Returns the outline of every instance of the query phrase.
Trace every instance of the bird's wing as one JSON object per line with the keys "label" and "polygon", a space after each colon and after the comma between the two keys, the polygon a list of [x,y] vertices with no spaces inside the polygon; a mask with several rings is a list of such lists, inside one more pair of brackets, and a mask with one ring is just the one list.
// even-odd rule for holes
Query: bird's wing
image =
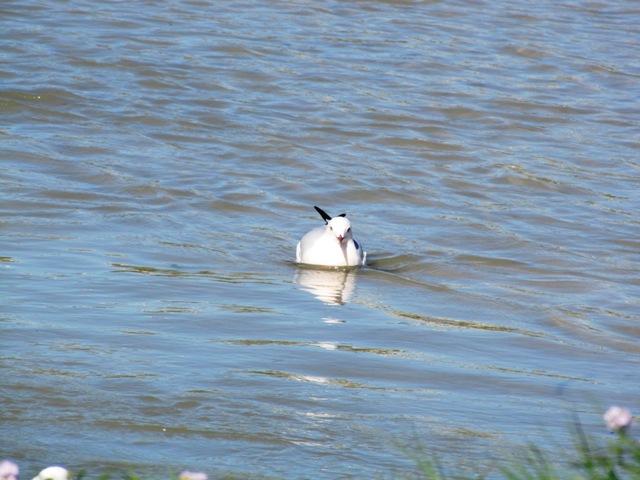
{"label": "bird's wing", "polygon": [[331,218],[325,211],[320,208],[316,206],[314,206],[315,209],[327,223],[331,220]]}

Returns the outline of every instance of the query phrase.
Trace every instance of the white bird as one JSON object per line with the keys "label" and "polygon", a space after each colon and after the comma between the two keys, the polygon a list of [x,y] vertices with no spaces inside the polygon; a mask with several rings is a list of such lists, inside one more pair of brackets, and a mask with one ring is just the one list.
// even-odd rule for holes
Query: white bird
{"label": "white bird", "polygon": [[318,206],[314,207],[325,221],[325,226],[316,228],[305,234],[298,244],[296,252],[296,261],[299,263],[328,266],[354,266],[365,265],[367,253],[363,251],[362,245],[353,238],[351,224],[344,213],[332,218]]}
{"label": "white bird", "polygon": [[69,480],[69,473],[65,468],[57,466],[51,466],[53,467],[48,467],[42,470],[33,480]]}

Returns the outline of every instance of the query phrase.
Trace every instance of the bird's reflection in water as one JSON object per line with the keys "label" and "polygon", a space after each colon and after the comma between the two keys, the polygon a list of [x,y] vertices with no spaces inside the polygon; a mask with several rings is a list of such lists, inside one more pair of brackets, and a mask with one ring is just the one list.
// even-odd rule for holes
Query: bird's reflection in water
{"label": "bird's reflection in water", "polygon": [[348,270],[344,269],[336,270],[329,270],[310,268],[298,268],[294,280],[298,284],[305,290],[326,304],[331,305],[343,305],[349,301],[355,289],[356,283],[356,274],[354,270]]}

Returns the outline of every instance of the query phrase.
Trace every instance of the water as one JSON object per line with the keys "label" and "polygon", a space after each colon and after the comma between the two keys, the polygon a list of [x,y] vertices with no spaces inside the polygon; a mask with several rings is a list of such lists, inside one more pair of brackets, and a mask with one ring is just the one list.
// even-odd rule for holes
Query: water
{"label": "water", "polygon": [[[634,2],[242,2],[42,2],[4,1],[1,11],[3,69],[0,75],[2,209],[2,320],[0,456],[16,459],[27,477],[51,462],[98,472],[130,469],[158,478],[183,468],[208,471],[210,478],[393,478],[412,473],[415,449],[437,454],[450,469],[487,469],[531,440],[550,450],[569,447],[574,413],[593,436],[605,435],[601,411],[613,402],[638,410],[639,379],[640,135],[639,13]],[[293,263],[297,239],[321,223],[313,204],[335,215],[346,211],[371,260],[367,268],[347,272],[300,268]]]}

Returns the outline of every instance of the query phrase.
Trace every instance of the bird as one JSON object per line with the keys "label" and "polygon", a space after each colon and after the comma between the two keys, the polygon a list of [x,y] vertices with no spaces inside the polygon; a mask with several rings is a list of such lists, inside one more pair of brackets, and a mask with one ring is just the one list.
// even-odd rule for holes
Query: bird
{"label": "bird", "polygon": [[37,476],[32,479],[34,480],[69,480],[69,472],[65,468],[57,466],[53,466],[43,469]]}
{"label": "bird", "polygon": [[351,224],[344,213],[332,218],[321,208],[313,206],[327,224],[322,227],[315,228],[304,235],[297,245],[295,262],[305,264],[327,266],[364,266],[366,262],[366,255],[361,244],[353,238]]}

